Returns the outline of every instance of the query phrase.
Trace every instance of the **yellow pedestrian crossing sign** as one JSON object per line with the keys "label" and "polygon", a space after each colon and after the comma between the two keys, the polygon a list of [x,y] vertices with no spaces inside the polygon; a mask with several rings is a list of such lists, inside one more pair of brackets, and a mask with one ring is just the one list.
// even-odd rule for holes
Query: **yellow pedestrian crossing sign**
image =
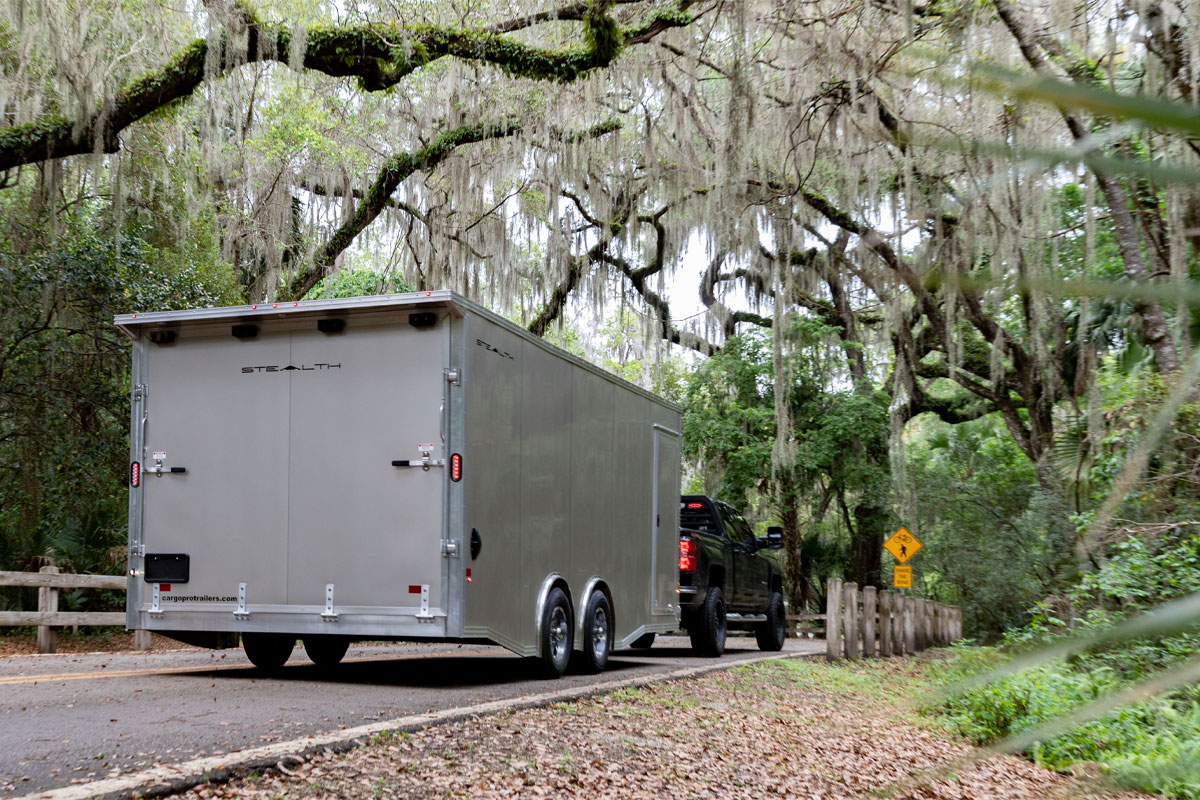
{"label": "yellow pedestrian crossing sign", "polygon": [[884,547],[892,554],[899,563],[904,564],[922,547],[922,543],[902,526],[884,543]]}

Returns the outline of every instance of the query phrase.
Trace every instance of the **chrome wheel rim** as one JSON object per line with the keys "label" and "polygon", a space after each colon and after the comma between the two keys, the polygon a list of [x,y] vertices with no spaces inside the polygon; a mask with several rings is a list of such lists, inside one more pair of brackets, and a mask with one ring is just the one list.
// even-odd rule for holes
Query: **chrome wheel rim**
{"label": "chrome wheel rim", "polygon": [[565,611],[561,606],[556,606],[551,613],[549,629],[549,639],[551,656],[556,663],[562,661],[566,656],[568,636],[568,624]]}
{"label": "chrome wheel rim", "polygon": [[594,614],[591,632],[591,645],[594,658],[597,662],[605,656],[608,646],[608,626],[606,613],[603,607],[597,607]]}

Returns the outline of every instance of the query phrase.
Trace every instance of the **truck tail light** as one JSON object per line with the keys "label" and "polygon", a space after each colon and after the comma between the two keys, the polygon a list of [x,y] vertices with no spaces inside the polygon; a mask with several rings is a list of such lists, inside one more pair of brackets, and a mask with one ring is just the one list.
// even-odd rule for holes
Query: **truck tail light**
{"label": "truck tail light", "polygon": [[456,453],[451,455],[450,466],[450,477],[452,481],[457,482],[461,480],[462,476],[462,456]]}
{"label": "truck tail light", "polygon": [[690,502],[686,504],[686,508],[691,509],[699,509],[703,508],[703,503],[699,502]]}
{"label": "truck tail light", "polygon": [[693,572],[697,569],[696,545],[694,541],[686,537],[680,539],[679,548],[679,572]]}

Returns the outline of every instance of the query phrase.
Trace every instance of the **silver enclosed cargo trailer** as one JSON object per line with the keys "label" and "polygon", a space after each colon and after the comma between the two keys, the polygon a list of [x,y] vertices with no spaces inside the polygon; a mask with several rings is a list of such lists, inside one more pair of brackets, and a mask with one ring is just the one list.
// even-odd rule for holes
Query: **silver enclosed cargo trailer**
{"label": "silver enclosed cargo trailer", "polygon": [[122,315],[114,321],[133,341],[127,625],[214,648],[241,639],[254,663],[269,668],[283,664],[299,638],[315,662],[336,662],[354,638],[494,642],[522,656],[538,656],[550,674],[560,675],[572,655],[585,670],[603,669],[609,651],[653,632],[677,630],[677,546],[681,417],[678,407],[554,348],[520,328],[451,292],[422,292],[387,296]]}

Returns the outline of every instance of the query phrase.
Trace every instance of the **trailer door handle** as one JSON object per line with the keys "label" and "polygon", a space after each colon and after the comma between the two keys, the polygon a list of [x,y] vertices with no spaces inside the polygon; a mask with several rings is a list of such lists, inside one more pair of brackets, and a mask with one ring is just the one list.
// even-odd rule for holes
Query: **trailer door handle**
{"label": "trailer door handle", "polygon": [[177,466],[173,467],[159,466],[149,467],[144,470],[147,473],[158,475],[160,476],[164,474],[186,474],[186,468]]}
{"label": "trailer door handle", "polygon": [[397,467],[417,467],[444,466],[444,459],[436,459],[424,460],[414,459],[412,460],[393,460],[390,466]]}

